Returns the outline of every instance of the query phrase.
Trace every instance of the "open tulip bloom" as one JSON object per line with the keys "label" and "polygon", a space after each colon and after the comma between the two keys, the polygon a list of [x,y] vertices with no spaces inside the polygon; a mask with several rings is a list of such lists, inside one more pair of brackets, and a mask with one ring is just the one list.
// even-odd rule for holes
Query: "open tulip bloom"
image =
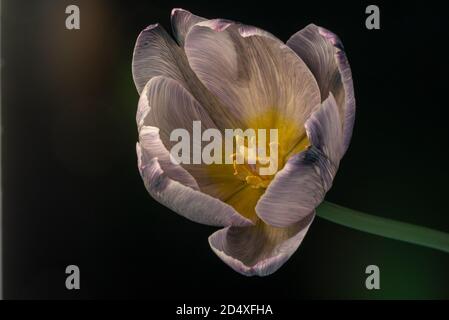
{"label": "open tulip bloom", "polygon": [[[175,9],[170,14],[175,40],[158,24],[151,25],[141,32],[135,46],[132,67],[134,81],[140,96],[136,118],[139,135],[137,146],[138,167],[146,188],[152,197],[175,212],[193,221],[208,225],[224,227],[209,236],[210,248],[231,268],[244,275],[268,275],[280,268],[297,249],[303,240],[326,193],[330,189],[342,158],[350,144],[355,114],[355,102],[351,71],[341,42],[335,34],[321,27],[312,24],[297,32],[285,43],[264,30],[232,21],[219,19],[208,20],[181,9]],[[382,231],[370,229],[369,219],[380,219],[323,202],[323,217],[361,230],[384,235]],[[386,236],[412,242],[404,228],[420,228],[387,220],[390,226],[395,223],[398,231]],[[234,133],[231,140],[232,152],[215,149],[230,130]],[[182,149],[172,133],[180,131],[195,138]],[[205,153],[210,155],[211,148],[207,143],[214,140],[212,161],[203,161]],[[275,168],[272,172],[262,174],[262,169]],[[447,246],[447,235],[441,235],[441,240]],[[440,248],[437,244],[427,243],[428,246]],[[249,135],[234,134],[240,130]]]}

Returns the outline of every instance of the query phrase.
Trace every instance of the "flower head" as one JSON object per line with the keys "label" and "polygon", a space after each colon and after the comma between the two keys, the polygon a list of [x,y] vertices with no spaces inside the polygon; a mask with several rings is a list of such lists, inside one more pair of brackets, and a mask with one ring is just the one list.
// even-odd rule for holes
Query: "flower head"
{"label": "flower head", "polygon": [[[150,25],[138,36],[132,63],[134,81],[140,96],[136,118],[140,138],[137,144],[138,166],[146,188],[153,198],[179,214],[193,221],[209,225],[225,227],[210,236],[209,243],[213,251],[234,270],[246,275],[269,275],[284,264],[300,245],[315,215],[315,209],[323,200],[330,187],[351,138],[355,109],[351,72],[341,43],[336,35],[321,27],[310,25],[293,35],[285,44],[266,31],[239,23],[220,19],[207,20],[180,9],[173,9],[171,19],[176,41],[158,24]],[[218,157],[224,161],[206,164],[195,161],[195,154],[187,156],[193,160],[187,164],[174,161],[170,151],[176,144],[171,135],[174,130],[181,128],[195,136],[193,122],[200,122],[201,130],[215,129],[223,133],[228,129],[256,130],[257,152],[251,153],[252,137],[234,136],[235,151],[229,154],[225,152]],[[192,149],[202,149],[205,141],[192,141]],[[260,169],[271,165],[276,171],[261,175]],[[261,134],[269,131],[271,136],[260,143]],[[243,163],[236,161],[238,157],[247,161]],[[272,140],[275,131],[277,141]],[[276,158],[269,157],[275,152]]]}

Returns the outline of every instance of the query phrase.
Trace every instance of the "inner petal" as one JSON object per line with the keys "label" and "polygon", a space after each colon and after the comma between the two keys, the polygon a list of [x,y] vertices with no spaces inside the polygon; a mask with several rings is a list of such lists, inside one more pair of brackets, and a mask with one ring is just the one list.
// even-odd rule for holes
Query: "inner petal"
{"label": "inner petal", "polygon": [[[319,104],[321,100],[318,86],[314,77],[302,60],[288,47],[273,37],[267,36],[262,33],[248,33],[237,24],[228,21],[216,20],[209,20],[194,25],[186,36],[185,50],[189,64],[202,83],[211,92],[227,107],[227,111],[236,121],[237,127],[254,127],[245,120],[251,120],[254,116],[268,114],[273,109],[277,109],[285,116],[293,119],[297,124],[304,124],[314,107]],[[216,122],[217,118],[221,118],[221,114],[215,117],[212,111],[211,116]]]}

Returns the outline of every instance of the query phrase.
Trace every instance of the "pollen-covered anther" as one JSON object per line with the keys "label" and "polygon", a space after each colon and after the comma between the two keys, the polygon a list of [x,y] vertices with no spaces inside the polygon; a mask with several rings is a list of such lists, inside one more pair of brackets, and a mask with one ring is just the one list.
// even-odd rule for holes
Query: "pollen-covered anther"
{"label": "pollen-covered anther", "polygon": [[[259,170],[261,165],[266,165],[275,160],[267,156],[259,156],[256,150],[252,150],[246,146],[242,146],[237,152],[230,155],[233,165],[233,175],[239,179],[245,182],[253,188],[267,188],[269,184],[272,179],[272,176],[260,177]],[[239,159],[243,159],[244,163],[242,164],[238,163]],[[276,143],[277,147],[280,144]]]}

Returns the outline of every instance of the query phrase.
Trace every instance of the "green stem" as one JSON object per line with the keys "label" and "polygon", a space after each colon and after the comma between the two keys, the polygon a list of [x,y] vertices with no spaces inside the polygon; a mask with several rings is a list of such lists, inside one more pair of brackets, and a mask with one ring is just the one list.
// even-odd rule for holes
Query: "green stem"
{"label": "green stem", "polygon": [[411,224],[371,215],[347,208],[325,201],[317,209],[317,215],[322,218],[347,227],[369,233],[393,239],[407,242],[443,251],[449,254],[449,234],[428,228]]}

